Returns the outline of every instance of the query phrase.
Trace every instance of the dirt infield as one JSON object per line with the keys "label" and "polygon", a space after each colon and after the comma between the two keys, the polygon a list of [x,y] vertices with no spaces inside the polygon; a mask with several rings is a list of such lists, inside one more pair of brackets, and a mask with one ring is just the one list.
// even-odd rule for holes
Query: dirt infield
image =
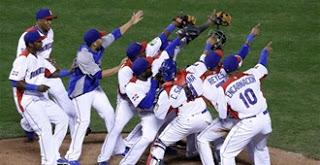
{"label": "dirt infield", "polygon": [[[1,160],[0,164],[7,165],[21,165],[19,164],[27,165],[31,165],[40,164],[39,146],[37,142],[26,142],[24,138],[18,138],[14,139],[8,139],[0,140],[0,160]],[[308,165],[320,165],[320,161],[313,160],[305,157],[301,154],[294,153],[285,151],[279,149],[271,148],[270,151],[272,162],[273,165],[299,165],[303,164]],[[100,148],[104,140],[105,134],[91,134],[86,137],[82,155],[80,160],[83,165],[95,165],[97,157],[100,151]],[[179,154],[171,156],[166,156],[166,164],[171,165],[200,165],[201,163],[199,159],[189,160],[184,157],[184,151],[180,149],[177,149]],[[247,155],[243,151],[237,159],[238,163],[237,164],[245,165],[250,164],[247,160]],[[63,144],[61,149],[61,153],[64,154],[68,148],[69,143],[71,138],[67,137]],[[111,165],[116,165],[120,161],[121,157],[116,155],[110,162]],[[141,165],[145,164],[146,154],[145,154],[138,164]]]}

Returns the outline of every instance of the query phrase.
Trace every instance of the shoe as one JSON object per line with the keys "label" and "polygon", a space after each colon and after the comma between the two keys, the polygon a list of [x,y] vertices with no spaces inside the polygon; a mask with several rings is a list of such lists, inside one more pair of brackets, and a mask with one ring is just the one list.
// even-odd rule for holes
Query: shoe
{"label": "shoe", "polygon": [[76,160],[77,161],[69,161],[69,165],[80,165],[80,162]]}
{"label": "shoe", "polygon": [[91,134],[92,131],[90,127],[88,127],[86,131],[86,132],[85,136],[89,136],[87,135]]}
{"label": "shoe", "polygon": [[125,151],[120,155],[123,157],[125,157],[128,152],[129,152],[130,148],[131,147],[126,146],[125,149]]}
{"label": "shoe", "polygon": [[35,132],[31,132],[25,131],[25,132],[27,139],[28,142],[32,142],[32,141],[36,140],[36,136]]}
{"label": "shoe", "polygon": [[68,162],[69,161],[63,158],[61,158],[57,160],[57,165],[69,165]]}
{"label": "shoe", "polygon": [[102,162],[98,162],[98,165],[108,165],[108,162],[106,161]]}

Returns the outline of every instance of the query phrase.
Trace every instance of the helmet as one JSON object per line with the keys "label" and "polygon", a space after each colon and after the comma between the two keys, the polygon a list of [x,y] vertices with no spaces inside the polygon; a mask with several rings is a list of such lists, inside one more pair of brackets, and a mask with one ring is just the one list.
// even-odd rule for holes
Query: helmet
{"label": "helmet", "polygon": [[214,48],[221,48],[225,43],[227,39],[226,36],[223,31],[219,30],[217,30],[210,33],[211,38],[212,37],[215,37],[217,40],[217,42],[214,46]]}
{"label": "helmet", "polygon": [[166,59],[161,65],[160,70],[159,68],[159,72],[164,80],[165,81],[169,81],[173,80],[177,71],[177,69],[176,62],[171,59]]}

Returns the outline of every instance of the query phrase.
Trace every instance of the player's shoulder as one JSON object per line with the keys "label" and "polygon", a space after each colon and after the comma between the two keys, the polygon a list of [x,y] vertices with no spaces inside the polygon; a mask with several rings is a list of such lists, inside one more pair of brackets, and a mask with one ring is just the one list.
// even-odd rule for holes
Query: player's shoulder
{"label": "player's shoulder", "polygon": [[32,32],[37,31],[37,28],[34,26],[32,26],[28,28],[24,31],[27,32]]}

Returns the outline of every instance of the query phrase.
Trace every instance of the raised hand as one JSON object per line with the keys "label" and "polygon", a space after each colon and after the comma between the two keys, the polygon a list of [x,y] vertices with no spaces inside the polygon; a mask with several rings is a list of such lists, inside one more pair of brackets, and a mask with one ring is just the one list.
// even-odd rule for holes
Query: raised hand
{"label": "raised hand", "polygon": [[265,47],[263,48],[269,51],[270,52],[272,52],[273,48],[272,50],[272,41],[269,41]]}
{"label": "raised hand", "polygon": [[133,13],[133,14],[130,21],[131,21],[133,25],[138,23],[139,22],[143,19],[143,16],[144,14],[142,10],[140,10],[135,13]]}
{"label": "raised hand", "polygon": [[251,34],[255,36],[259,35],[260,33],[261,28],[260,30],[260,28],[261,24],[259,23],[255,25],[251,30],[250,34]]}

